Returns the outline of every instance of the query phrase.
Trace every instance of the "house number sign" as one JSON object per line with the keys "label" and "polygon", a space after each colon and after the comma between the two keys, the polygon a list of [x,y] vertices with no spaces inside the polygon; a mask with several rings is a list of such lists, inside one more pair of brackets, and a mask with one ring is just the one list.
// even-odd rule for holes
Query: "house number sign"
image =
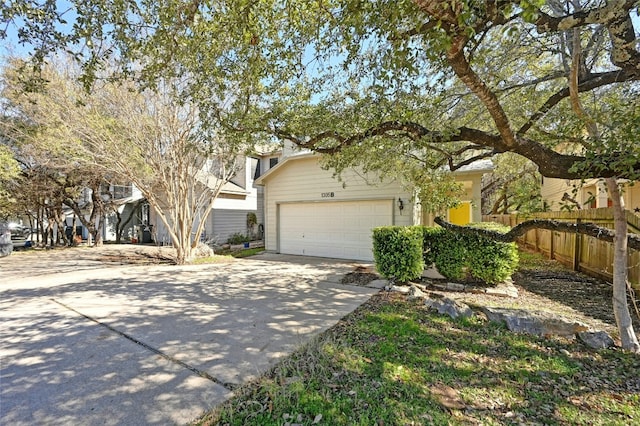
{"label": "house number sign", "polygon": [[335,196],[334,192],[323,192],[322,194],[321,192],[321,197],[324,198],[331,198]]}

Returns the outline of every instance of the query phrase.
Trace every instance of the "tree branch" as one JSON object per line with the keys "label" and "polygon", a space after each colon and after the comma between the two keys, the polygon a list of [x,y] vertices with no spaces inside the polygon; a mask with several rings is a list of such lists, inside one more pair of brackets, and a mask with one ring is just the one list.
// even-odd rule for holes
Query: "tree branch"
{"label": "tree branch", "polygon": [[538,11],[538,18],[535,23],[539,32],[543,33],[567,30],[593,24],[606,24],[614,21],[618,19],[622,16],[628,16],[631,9],[635,6],[636,0],[626,0],[622,1],[618,0],[604,3],[606,4],[599,8],[578,11],[572,14],[558,17],[553,17],[541,11]]}
{"label": "tree branch", "polygon": [[[582,173],[569,171],[575,164],[586,160],[584,156],[562,154],[534,140],[522,137],[517,137],[515,146],[507,146],[500,136],[480,130],[467,127],[461,127],[452,132],[443,132],[433,131],[416,122],[387,121],[361,132],[346,136],[334,131],[323,132],[308,139],[304,139],[284,130],[276,129],[273,132],[277,137],[292,141],[302,148],[310,149],[323,154],[335,154],[348,147],[357,145],[369,138],[376,137],[409,137],[413,140],[424,139],[430,144],[467,141],[488,149],[492,149],[493,153],[513,152],[521,155],[529,159],[537,165],[540,173],[545,177],[567,179],[582,179]],[[595,171],[594,177],[608,177],[616,174],[611,170],[603,169]],[[433,148],[428,145],[421,145],[422,148]],[[631,169],[640,169],[640,163]]]}
{"label": "tree branch", "polygon": [[[519,224],[506,233],[502,233],[485,229],[455,225],[445,221],[439,217],[435,217],[434,222],[444,228],[463,233],[469,234],[482,235],[493,240],[503,242],[513,242],[519,237],[524,235],[529,231],[533,229],[545,229],[557,232],[563,232],[590,236],[602,241],[613,242],[615,232],[611,229],[598,226],[592,223],[574,223],[542,219],[535,219],[526,221]],[[640,236],[635,234],[627,234],[628,246],[636,250],[640,250]]]}
{"label": "tree branch", "polygon": [[[590,75],[589,78],[578,83],[578,92],[585,92],[593,90],[600,87],[615,83],[640,80],[640,72],[633,71],[626,69]],[[524,135],[534,124],[559,103],[570,95],[569,87],[565,87],[548,98],[546,102],[527,120],[516,133],[518,135]]]}

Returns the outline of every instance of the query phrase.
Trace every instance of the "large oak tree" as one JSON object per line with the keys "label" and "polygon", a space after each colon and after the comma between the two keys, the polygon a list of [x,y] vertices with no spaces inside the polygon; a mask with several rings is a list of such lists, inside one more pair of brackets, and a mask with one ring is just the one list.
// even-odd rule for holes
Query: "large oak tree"
{"label": "large oak tree", "polygon": [[[184,95],[200,105],[203,117],[225,123],[225,131],[248,135],[265,132],[332,156],[327,162],[338,169],[355,164],[390,174],[409,170],[404,176],[423,180],[428,194],[430,174],[419,172],[448,166],[452,170],[474,160],[510,152],[531,159],[543,176],[567,179],[606,178],[616,213],[616,261],[614,267],[614,306],[624,348],[640,352],[626,303],[626,224],[622,222],[616,179],[637,179],[640,169],[640,107],[639,102],[640,57],[637,28],[637,0],[438,0],[318,0],[129,2],[121,0],[87,0],[75,9],[78,24],[69,32],[54,24],[61,16],[54,3],[25,0],[3,7],[3,16],[21,26],[20,36],[35,43],[35,62],[62,45],[74,47],[90,81],[105,54],[115,54],[123,64],[119,72],[133,75],[150,86],[159,73],[188,73],[193,77]],[[235,92],[231,108],[221,108],[215,94]],[[23,26],[15,17],[30,16]]]}

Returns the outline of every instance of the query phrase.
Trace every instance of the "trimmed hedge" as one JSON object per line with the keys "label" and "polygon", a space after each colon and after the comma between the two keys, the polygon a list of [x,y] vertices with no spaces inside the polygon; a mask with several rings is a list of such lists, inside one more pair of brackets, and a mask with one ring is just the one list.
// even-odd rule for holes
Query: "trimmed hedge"
{"label": "trimmed hedge", "polygon": [[386,278],[394,278],[400,282],[405,282],[420,277],[424,269],[424,262],[422,254],[423,240],[423,231],[422,227],[414,226],[407,227],[393,226],[373,228],[373,252],[377,270],[380,274]]}
{"label": "trimmed hedge", "polygon": [[[464,234],[441,228],[435,228],[423,227],[423,247],[425,263],[427,267],[435,264],[439,272],[447,278],[455,280],[479,280],[489,284],[495,284],[503,281],[512,275],[518,265],[518,255],[516,243],[508,243],[498,242],[484,236],[471,234]],[[494,224],[477,226],[481,228],[501,231],[509,229],[504,227],[500,228]]]}
{"label": "trimmed hedge", "polygon": [[[394,278],[400,282],[405,282],[419,277],[425,267],[435,266],[442,275],[449,279],[460,281],[464,280],[479,281],[489,284],[495,284],[503,281],[511,276],[518,266],[518,254],[516,244],[499,242],[478,234],[465,234],[438,227],[410,226],[411,227],[389,226],[373,229],[373,250],[377,271],[386,278]],[[499,231],[508,231],[507,227],[495,224],[474,224],[469,226]]]}

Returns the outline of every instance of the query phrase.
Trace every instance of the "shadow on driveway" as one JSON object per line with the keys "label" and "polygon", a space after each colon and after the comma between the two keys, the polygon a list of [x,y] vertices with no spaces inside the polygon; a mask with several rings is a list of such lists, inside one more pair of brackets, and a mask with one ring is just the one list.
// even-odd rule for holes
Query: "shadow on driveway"
{"label": "shadow on driveway", "polygon": [[297,264],[279,257],[281,261],[250,259],[220,265],[123,267],[41,276],[36,280],[14,279],[0,285],[0,356],[2,360],[0,375],[1,423],[17,425],[38,424],[149,424],[185,423],[231,396],[234,387],[261,374],[305,341],[331,326],[370,297],[377,290],[337,284],[337,278],[352,269],[351,263],[334,263],[328,259],[307,261],[300,257]]}

